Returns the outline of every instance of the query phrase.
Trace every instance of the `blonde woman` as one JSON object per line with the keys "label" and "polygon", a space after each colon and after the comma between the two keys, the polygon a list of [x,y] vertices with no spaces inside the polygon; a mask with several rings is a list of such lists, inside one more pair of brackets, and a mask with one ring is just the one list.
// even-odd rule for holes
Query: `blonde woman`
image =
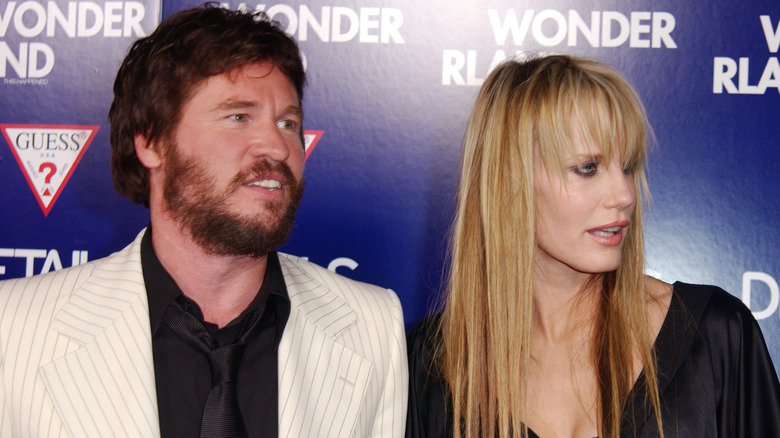
{"label": "blonde woman", "polygon": [[719,288],[678,283],[670,285],[644,275],[641,200],[646,191],[643,171],[650,131],[642,104],[631,86],[615,71],[598,62],[566,56],[548,56],[521,62],[509,61],[495,68],[481,88],[467,128],[462,156],[457,210],[452,236],[448,287],[443,311],[424,320],[409,333],[410,380],[411,384],[407,437],[706,437],[780,437],[780,385],[758,325],[741,302]]}

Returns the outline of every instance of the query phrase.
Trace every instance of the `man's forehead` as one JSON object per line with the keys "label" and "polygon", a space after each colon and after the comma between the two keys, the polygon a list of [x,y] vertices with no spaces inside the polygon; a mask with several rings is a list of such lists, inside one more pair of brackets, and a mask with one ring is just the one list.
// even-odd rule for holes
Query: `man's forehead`
{"label": "man's forehead", "polygon": [[197,94],[212,83],[224,80],[232,84],[235,84],[243,80],[248,81],[253,81],[270,77],[275,72],[283,77],[285,81],[289,84],[290,88],[295,91],[295,98],[299,105],[301,100],[293,82],[285,72],[269,61],[263,61],[243,65],[232,69],[226,72],[218,73],[205,78],[193,85],[184,102],[185,105]]}

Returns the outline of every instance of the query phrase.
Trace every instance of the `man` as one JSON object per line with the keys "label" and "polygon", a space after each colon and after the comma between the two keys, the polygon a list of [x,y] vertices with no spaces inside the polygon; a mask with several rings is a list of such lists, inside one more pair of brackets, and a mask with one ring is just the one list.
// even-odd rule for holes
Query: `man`
{"label": "man", "polygon": [[355,437],[403,435],[406,404],[407,378],[403,322],[399,300],[391,291],[349,280],[300,259],[274,252],[288,236],[303,188],[302,92],[305,76],[297,44],[264,17],[207,6],[175,14],[131,48],[117,75],[110,114],[113,176],[117,191],[149,207],[151,223],[126,249],[98,261],[48,274],[0,283],[0,437],[216,436]]}

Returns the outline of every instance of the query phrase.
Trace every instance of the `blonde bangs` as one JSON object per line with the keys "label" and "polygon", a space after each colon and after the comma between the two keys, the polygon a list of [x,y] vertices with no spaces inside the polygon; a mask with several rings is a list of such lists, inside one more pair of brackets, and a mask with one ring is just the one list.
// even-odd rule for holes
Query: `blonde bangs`
{"label": "blonde bangs", "polygon": [[547,169],[557,169],[562,175],[565,171],[565,157],[576,156],[574,143],[575,134],[572,121],[576,121],[576,128],[583,141],[597,146],[601,154],[608,163],[614,154],[619,154],[622,169],[636,177],[638,195],[648,195],[644,169],[647,161],[648,147],[654,143],[653,133],[647,121],[646,112],[636,92],[619,74],[602,64],[586,59],[569,59],[576,69],[565,65],[540,65],[539,69],[549,72],[527,83],[524,106],[533,117],[526,119],[527,125],[520,130],[532,130],[535,152]]}

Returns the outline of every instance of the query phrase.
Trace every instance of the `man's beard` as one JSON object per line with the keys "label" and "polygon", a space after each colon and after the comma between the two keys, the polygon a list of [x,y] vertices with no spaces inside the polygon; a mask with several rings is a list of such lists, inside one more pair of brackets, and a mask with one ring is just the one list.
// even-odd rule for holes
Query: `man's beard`
{"label": "man's beard", "polygon": [[[164,190],[163,197],[165,208],[184,230],[189,232],[194,241],[208,253],[221,256],[239,256],[262,257],[284,244],[293,226],[296,212],[303,193],[304,179],[297,180],[286,163],[272,163],[266,160],[256,161],[251,168],[240,172],[231,181],[224,193],[219,193],[214,180],[207,174],[207,170],[195,160],[183,158],[177,150],[177,145],[172,144],[166,154]],[[228,200],[231,194],[235,193],[251,175],[261,179],[270,172],[283,175],[282,185],[289,194],[289,199],[276,201],[265,201],[265,215],[268,219],[244,216],[229,209]]]}

